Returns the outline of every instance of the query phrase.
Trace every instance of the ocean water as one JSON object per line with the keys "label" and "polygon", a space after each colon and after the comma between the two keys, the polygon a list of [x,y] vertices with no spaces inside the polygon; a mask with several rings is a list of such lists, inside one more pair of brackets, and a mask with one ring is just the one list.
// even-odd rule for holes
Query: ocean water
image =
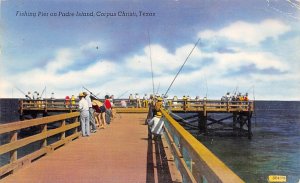
{"label": "ocean water", "polygon": [[219,136],[205,136],[193,133],[200,141],[216,155],[228,166],[245,181],[251,183],[259,183],[268,182],[268,175],[282,175],[287,177],[287,182],[292,183],[298,183],[300,179],[300,102],[262,101],[257,101],[255,113],[252,119],[252,125],[253,137],[251,141],[247,137]]}
{"label": "ocean water", "polygon": [[[267,180],[269,175],[282,175],[287,176],[287,182],[292,183],[298,183],[300,178],[300,102],[262,101],[257,101],[255,113],[252,118],[252,125],[253,137],[251,141],[247,137],[225,136],[206,136],[200,135],[194,132],[192,134],[197,138],[237,174],[245,181],[251,183],[261,183],[268,182]],[[12,121],[16,121],[19,117],[17,111],[17,100],[0,100],[0,123],[6,123]],[[1,156],[1,164],[5,162]],[[31,149],[33,147],[26,147]]]}

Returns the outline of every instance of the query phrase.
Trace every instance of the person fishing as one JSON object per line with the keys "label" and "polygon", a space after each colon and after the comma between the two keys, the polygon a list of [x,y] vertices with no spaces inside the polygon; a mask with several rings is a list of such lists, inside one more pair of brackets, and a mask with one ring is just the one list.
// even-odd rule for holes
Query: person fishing
{"label": "person fishing", "polygon": [[157,113],[158,111],[159,113],[161,106],[162,108],[163,103],[163,99],[160,97],[158,97],[156,102],[155,103],[154,107],[154,111],[153,115],[155,116]]}
{"label": "person fishing", "polygon": [[78,105],[78,109],[80,112],[80,117],[81,127],[82,135],[83,137],[88,136],[90,136],[90,132],[89,117],[89,108],[88,103],[85,98],[85,95],[82,93],[80,93],[78,97],[79,97],[80,100]]}

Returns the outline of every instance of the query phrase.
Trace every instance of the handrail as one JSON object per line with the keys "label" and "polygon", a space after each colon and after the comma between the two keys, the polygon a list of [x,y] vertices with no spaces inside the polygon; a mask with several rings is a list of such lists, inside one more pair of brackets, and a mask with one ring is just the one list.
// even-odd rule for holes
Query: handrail
{"label": "handrail", "polygon": [[[198,182],[227,182],[229,183],[236,182],[234,183],[245,182],[239,177],[231,170],[218,158],[200,142],[180,125],[180,124],[173,119],[165,109],[161,109],[163,116],[165,124],[165,136],[171,144],[171,146],[175,144],[180,151],[180,155],[178,157],[178,152],[174,153],[176,158],[179,160],[178,163],[179,169],[183,176],[183,180],[186,180],[186,182],[194,182],[193,179],[188,176],[189,171],[192,174],[194,179]],[[180,163],[183,159],[185,163]],[[188,171],[187,169],[183,167],[188,167]]]}
{"label": "handrail", "polygon": [[[211,100],[186,100],[180,99],[176,100],[168,99],[165,104],[168,107],[173,111],[193,111],[198,112],[196,111],[213,112],[253,112],[254,108],[254,104],[253,101],[233,101]],[[62,99],[57,99],[53,100],[49,99],[43,100],[20,100],[20,109],[21,115],[24,110],[54,111],[60,110],[67,111],[77,111],[78,103],[73,104],[69,101],[67,102]],[[127,109],[128,108],[138,108],[136,104],[137,102],[136,100],[129,102],[129,99],[114,99],[114,107],[118,109],[122,109],[126,108],[126,107],[122,107],[121,102],[123,100],[127,101]],[[139,108],[148,108],[148,103],[141,99],[141,103],[144,104]]]}
{"label": "handrail", "polygon": [[[8,141],[8,143],[0,145],[0,156],[4,156],[1,158],[6,158],[10,161],[8,163],[0,167],[0,177],[19,168],[28,163],[44,155],[53,151],[57,148],[81,136],[77,129],[80,125],[79,121],[78,123],[79,112],[72,112],[74,113],[69,113],[35,119],[16,122],[0,125],[0,134],[2,138],[6,138]],[[30,144],[37,142],[42,142],[40,149],[25,156],[21,158],[18,158],[18,151],[23,147]],[[18,138],[24,129],[33,128],[37,129],[34,134],[23,138]],[[60,139],[52,144],[48,144],[47,138],[54,136],[55,135],[60,135]],[[59,127],[52,129],[48,129],[48,125],[54,124]],[[71,133],[67,136],[66,131],[68,131]]]}

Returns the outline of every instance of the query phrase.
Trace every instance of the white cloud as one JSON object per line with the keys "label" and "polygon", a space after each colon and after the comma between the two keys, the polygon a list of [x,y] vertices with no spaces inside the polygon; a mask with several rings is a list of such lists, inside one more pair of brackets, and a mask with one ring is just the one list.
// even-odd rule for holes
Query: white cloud
{"label": "white cloud", "polygon": [[[208,91],[208,96],[212,98],[218,98],[226,92],[231,91],[238,86],[241,92],[245,92],[255,85],[258,93],[257,99],[272,99],[278,96],[278,91],[286,86],[291,86],[294,82],[294,88],[291,87],[286,89],[288,96],[282,96],[283,99],[287,98],[299,99],[296,89],[300,87],[299,81],[300,77],[296,68],[299,68],[299,63],[291,63],[275,53],[259,50],[248,49],[246,45],[256,45],[268,38],[278,39],[278,36],[289,30],[289,27],[279,21],[271,20],[266,20],[256,24],[252,24],[244,22],[236,22],[227,27],[223,28],[218,31],[207,30],[198,34],[208,39],[215,36],[227,38],[230,42],[239,42],[241,45],[233,47],[234,51],[221,53],[216,51],[206,51],[199,46],[194,51],[190,57],[184,69],[173,85],[168,96],[176,95],[180,96],[187,94],[194,96],[199,95],[203,97]],[[25,90],[38,91],[47,86],[48,92],[55,91],[57,97],[62,97],[73,94],[77,95],[82,90],[82,86],[85,86],[96,93],[101,92],[100,98],[107,94],[115,94],[116,97],[127,91],[126,98],[129,93],[148,93],[152,92],[152,85],[149,46],[145,46],[142,53],[132,55],[117,62],[114,60],[101,60],[94,56],[97,51],[96,47],[101,46],[101,42],[90,42],[78,48],[64,48],[56,52],[54,58],[49,61],[43,68],[34,68],[29,71],[14,74],[9,77],[1,77],[0,88],[0,97],[7,97],[11,96],[11,89],[15,85]],[[165,92],[176,74],[194,45],[190,44],[182,45],[172,52],[163,46],[156,44],[151,45],[154,76],[155,88],[160,94]],[[289,47],[299,41],[299,37],[294,39],[289,39]],[[81,68],[72,69],[77,63],[84,64]],[[266,73],[267,70],[275,71],[275,73]],[[89,59],[89,65],[84,61]],[[232,75],[233,71],[239,75]],[[239,73],[241,68],[246,69]],[[18,97],[23,97],[20,92]],[[263,86],[268,86],[267,90]],[[294,53],[295,57],[299,54]],[[248,67],[253,70],[247,70]],[[246,39],[241,35],[245,35]],[[276,72],[283,74],[276,74]]]}
{"label": "white cloud", "polygon": [[277,20],[268,19],[258,23],[250,23],[242,21],[238,21],[233,23],[228,26],[216,31],[210,30],[206,30],[198,33],[198,36],[203,39],[205,39],[224,38],[234,42],[240,43],[244,43],[251,46],[260,44],[260,43],[268,38],[271,38],[276,39],[281,35],[285,33],[291,29],[289,26]]}
{"label": "white cloud", "polygon": [[74,55],[70,49],[62,49],[58,51],[54,60],[49,61],[47,65],[46,66],[47,71],[51,72],[55,72],[65,68],[71,65],[74,61]]}
{"label": "white cloud", "polygon": [[[194,46],[195,45],[189,44],[188,45],[184,45],[176,49],[175,53],[170,53],[167,49],[159,45],[151,45],[151,51],[152,63],[154,74],[155,75],[159,75],[170,74],[170,72],[175,74],[181,66],[190,52]],[[128,69],[132,69],[136,72],[147,72],[151,73],[151,67],[150,54],[149,47],[145,47],[144,49],[144,53],[140,55],[136,55],[131,58],[127,58],[126,61],[126,66],[128,66]],[[201,60],[202,54],[201,50],[199,48],[195,48],[191,56],[192,58],[190,59],[199,59],[199,62],[196,64],[200,64]],[[190,65],[194,65],[197,63],[194,63],[188,62],[192,64]]]}

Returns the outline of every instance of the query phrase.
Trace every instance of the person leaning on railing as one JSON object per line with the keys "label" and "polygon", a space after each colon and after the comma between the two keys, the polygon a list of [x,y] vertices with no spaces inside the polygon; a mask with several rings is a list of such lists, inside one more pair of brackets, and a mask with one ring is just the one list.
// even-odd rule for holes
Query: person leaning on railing
{"label": "person leaning on railing", "polygon": [[105,114],[106,109],[102,102],[101,102],[98,100],[93,100],[92,102],[92,106],[94,109],[95,110],[94,115],[96,122],[97,126],[100,128],[104,129],[106,127]]}
{"label": "person leaning on railing", "polygon": [[160,138],[163,132],[164,121],[163,120],[161,111],[159,111],[161,110],[157,111],[155,116],[148,122],[149,127],[149,131],[150,131],[153,136],[154,134],[154,140],[157,140],[155,139]]}

